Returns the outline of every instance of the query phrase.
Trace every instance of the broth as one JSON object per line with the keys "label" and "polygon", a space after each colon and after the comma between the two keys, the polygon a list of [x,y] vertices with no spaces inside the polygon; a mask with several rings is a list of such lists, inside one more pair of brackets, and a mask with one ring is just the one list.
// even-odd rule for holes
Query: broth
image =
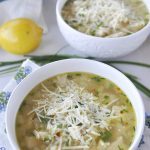
{"label": "broth", "polygon": [[136,32],[140,30],[149,23],[149,11],[143,1],[144,0],[68,0],[65,4],[62,10],[62,15],[64,19],[68,25],[81,32],[91,35],[99,37],[120,37],[128,35]]}
{"label": "broth", "polygon": [[16,135],[20,149],[23,150],[62,150],[73,149],[80,150],[84,149],[95,150],[127,150],[132,143],[135,133],[136,123],[136,119],[134,111],[132,106],[126,95],[122,91],[121,89],[109,80],[93,74],[84,73],[80,72],[75,72],[73,73],[67,73],[58,75],[54,77],[48,79],[37,85],[26,97],[20,107],[16,119]]}

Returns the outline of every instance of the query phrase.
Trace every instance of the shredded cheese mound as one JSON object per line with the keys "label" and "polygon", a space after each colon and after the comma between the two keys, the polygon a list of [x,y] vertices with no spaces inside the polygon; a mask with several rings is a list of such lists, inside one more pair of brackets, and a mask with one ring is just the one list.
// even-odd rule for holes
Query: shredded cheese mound
{"label": "shredded cheese mound", "polygon": [[88,34],[91,35],[102,37],[118,37],[127,35],[136,32],[142,28],[148,23],[149,19],[149,13],[147,8],[142,0],[68,0],[63,9],[62,14],[62,15],[67,23],[74,28],[80,31]]}
{"label": "shredded cheese mound", "polygon": [[[105,129],[110,130],[110,126],[109,124],[110,120],[120,117],[120,111],[124,109],[124,107],[114,106],[110,107],[112,104],[112,102],[106,106],[100,105],[98,98],[91,93],[87,91],[84,87],[79,86],[75,81],[67,79],[68,78],[58,77],[56,83],[57,81],[57,88],[53,91],[49,90],[45,85],[46,84],[41,83],[43,90],[43,98],[35,101],[35,108],[29,113],[35,113],[41,123],[44,118],[46,121],[46,130],[35,130],[34,133],[37,139],[45,140],[49,141],[51,145],[57,145],[59,149],[88,149],[95,137],[100,137],[101,133],[100,131]],[[115,104],[117,100],[113,100],[113,104]],[[73,142],[76,141],[76,144]]]}

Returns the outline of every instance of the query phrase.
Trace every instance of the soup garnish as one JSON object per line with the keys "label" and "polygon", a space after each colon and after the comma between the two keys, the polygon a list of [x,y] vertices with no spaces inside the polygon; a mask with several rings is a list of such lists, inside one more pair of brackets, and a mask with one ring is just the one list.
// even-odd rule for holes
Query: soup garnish
{"label": "soup garnish", "polygon": [[135,128],[136,120],[133,108],[130,102],[125,94],[115,84],[108,80],[104,78],[91,74],[74,72],[76,73],[67,73],[58,75],[54,77],[48,79],[44,81],[35,87],[27,96],[21,105],[17,115],[16,122],[16,133],[19,146],[21,150],[49,150],[47,149],[56,150],[71,150],[75,149],[76,150],[80,149],[99,150],[99,149],[104,150],[106,149],[111,150],[123,149],[125,150],[129,148],[133,140],[135,132]]}
{"label": "soup garnish", "polygon": [[136,32],[143,28],[144,26],[148,24],[149,20],[149,12],[144,3],[143,0],[68,0],[65,4],[62,10],[62,15],[65,21],[72,27],[81,32],[91,35],[101,37],[120,37],[128,35]]}

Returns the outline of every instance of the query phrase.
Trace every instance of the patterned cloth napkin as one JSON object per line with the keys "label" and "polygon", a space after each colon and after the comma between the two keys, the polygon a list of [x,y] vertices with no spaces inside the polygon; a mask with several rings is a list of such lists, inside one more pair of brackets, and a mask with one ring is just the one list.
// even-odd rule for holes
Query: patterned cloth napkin
{"label": "patterned cloth napkin", "polygon": [[[21,81],[29,74],[33,72],[39,68],[41,68],[38,65],[33,62],[29,60],[26,60],[21,66],[18,70],[15,75],[5,87],[0,93],[0,150],[12,150],[12,148],[7,138],[7,134],[5,128],[5,115],[6,105],[12,92]],[[139,146],[138,150],[149,150],[150,148],[150,114],[146,113],[146,118],[145,129],[144,134],[139,145]]]}
{"label": "patterned cloth napkin", "polygon": [[8,140],[7,138],[7,134],[5,128],[5,115],[6,105],[12,92],[23,79],[29,74],[33,72],[39,68],[41,68],[33,62],[29,60],[25,60],[27,61],[24,61],[20,68],[18,70],[15,75],[0,93],[0,150],[12,150],[11,145],[10,145]]}

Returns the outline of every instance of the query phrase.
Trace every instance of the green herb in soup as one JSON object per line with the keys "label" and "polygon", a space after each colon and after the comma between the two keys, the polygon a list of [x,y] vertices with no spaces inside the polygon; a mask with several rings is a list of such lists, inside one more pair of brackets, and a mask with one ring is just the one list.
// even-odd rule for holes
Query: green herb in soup
{"label": "green herb in soup", "polygon": [[71,73],[61,74],[47,80],[46,80],[38,85],[29,93],[20,107],[17,115],[16,122],[16,134],[19,146],[21,150],[85,150],[83,149],[92,150],[121,150],[119,149],[127,150],[130,146],[133,140],[135,132],[136,122],[135,114],[133,108],[126,95],[115,84],[108,80],[104,78],[91,74],[74,72],[76,73]]}
{"label": "green herb in soup", "polygon": [[145,5],[143,0],[68,0],[65,4],[62,10],[62,15],[65,21],[72,27],[81,32],[91,35],[101,37],[120,37],[128,35],[136,32],[143,28],[144,26],[148,24],[149,20],[149,12]]}

